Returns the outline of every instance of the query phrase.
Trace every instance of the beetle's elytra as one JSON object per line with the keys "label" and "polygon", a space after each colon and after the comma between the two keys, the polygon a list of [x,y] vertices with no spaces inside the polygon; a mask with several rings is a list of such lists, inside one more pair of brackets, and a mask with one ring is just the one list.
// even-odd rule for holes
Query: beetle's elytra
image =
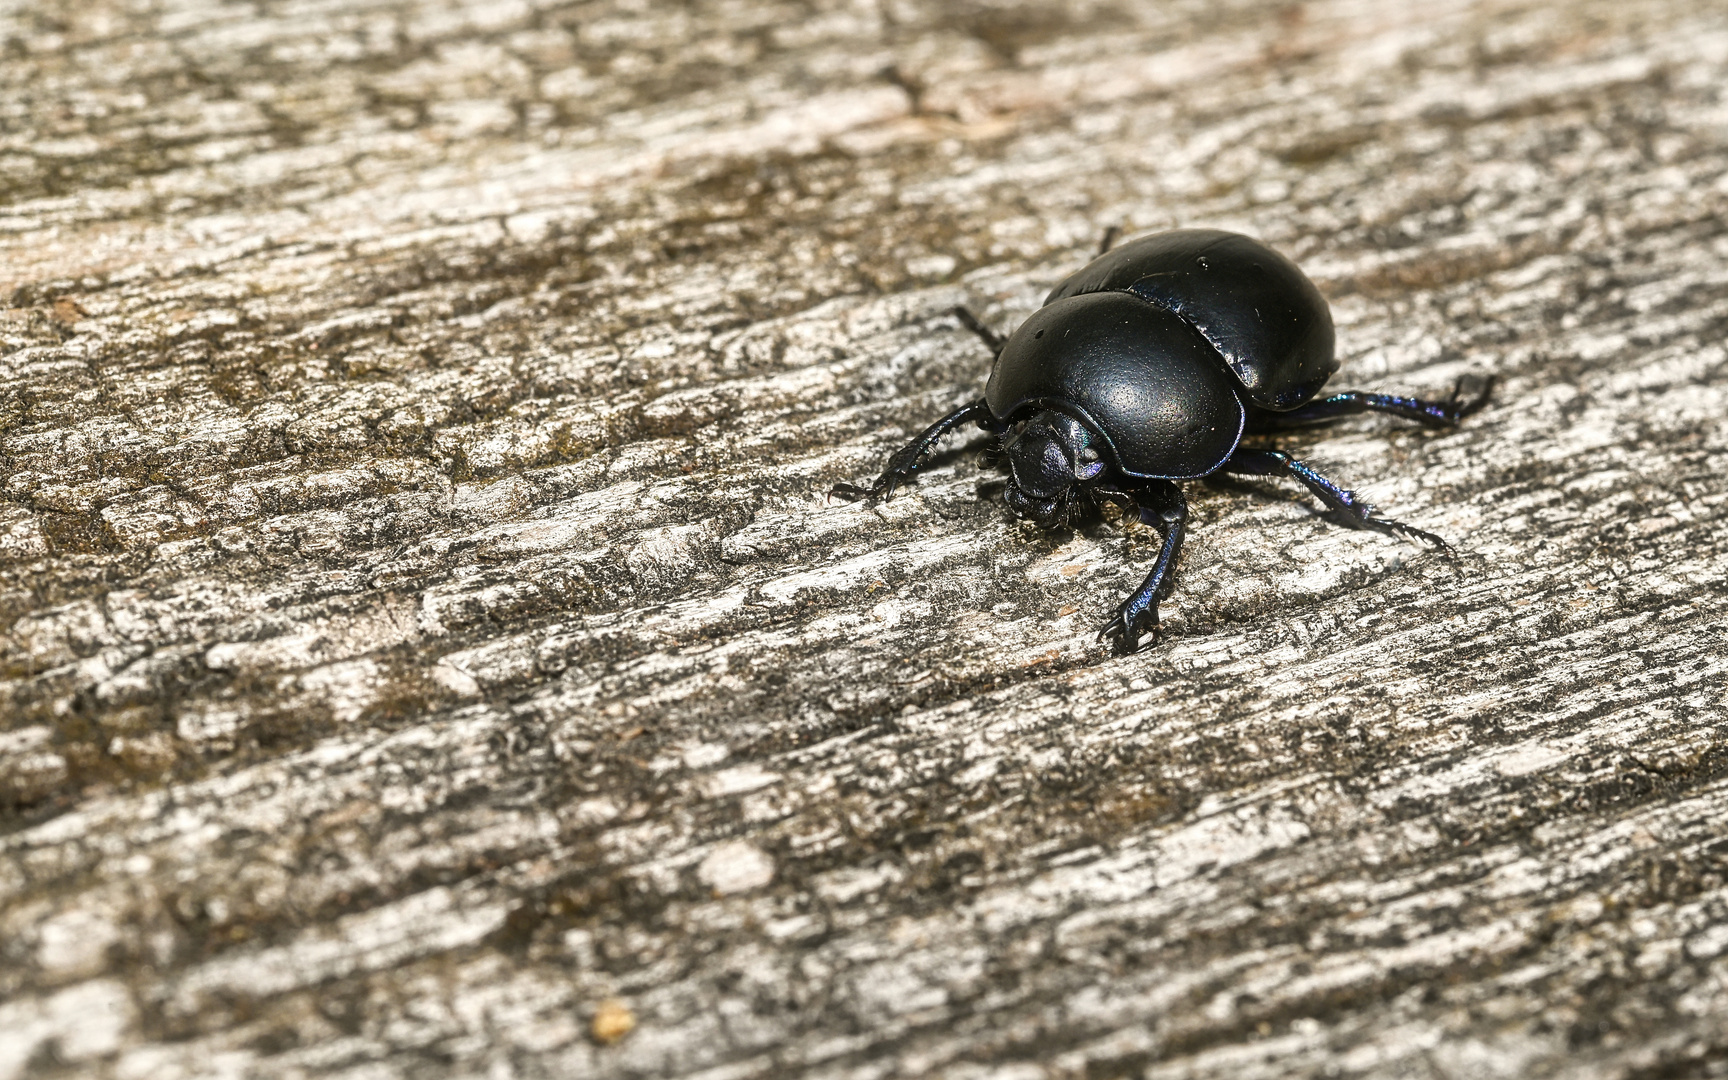
{"label": "beetle's elytra", "polygon": [[1469,401],[1456,388],[1440,402],[1352,391],[1317,396],[1336,369],[1332,320],[1324,298],[1293,263],[1252,238],[1223,231],[1192,229],[1154,234],[1108,251],[1054,288],[1041,308],[1004,341],[961,308],[955,312],[997,355],[984,395],[939,420],[895,454],[869,489],[836,483],[831,494],[848,499],[886,499],[914,475],[944,434],[969,421],[1002,436],[1010,471],[1005,500],[1015,514],[1049,528],[1063,521],[1078,500],[1111,501],[1133,510],[1164,537],[1157,561],[1144,582],[1099,629],[1128,652],[1137,649],[1142,634],[1158,637],[1158,603],[1170,593],[1189,508],[1177,482],[1223,473],[1294,477],[1348,525],[1446,546],[1437,535],[1377,515],[1374,507],[1283,451],[1241,447],[1242,436],[1316,425],[1366,411],[1386,412],[1433,427],[1449,427],[1487,403],[1491,380]]}

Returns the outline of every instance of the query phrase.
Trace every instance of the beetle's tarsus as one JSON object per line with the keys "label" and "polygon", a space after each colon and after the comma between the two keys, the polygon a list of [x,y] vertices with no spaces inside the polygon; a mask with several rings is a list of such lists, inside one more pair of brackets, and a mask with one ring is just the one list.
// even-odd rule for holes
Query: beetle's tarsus
{"label": "beetle's tarsus", "polygon": [[1137,653],[1143,644],[1157,644],[1163,636],[1156,603],[1137,612],[1130,612],[1135,596],[1119,605],[1110,618],[1099,627],[1097,641],[1111,641],[1126,654]]}
{"label": "beetle's tarsus", "polygon": [[1346,515],[1346,523],[1354,526],[1427,543],[1437,549],[1449,549],[1450,545],[1441,537],[1428,531],[1393,520],[1376,517],[1359,518],[1353,521]]}
{"label": "beetle's tarsus", "polygon": [[888,501],[899,486],[910,481],[942,438],[954,428],[973,420],[987,430],[998,430],[983,398],[960,407],[933,424],[912,441],[895,452],[889,459],[886,469],[866,489],[843,481],[830,488],[830,496],[855,501]]}
{"label": "beetle's tarsus", "polygon": [[897,489],[908,477],[891,472],[882,474],[868,489],[844,482],[836,483],[829,491],[829,497],[838,497],[850,502],[867,501],[872,503],[889,501]]}
{"label": "beetle's tarsus", "polygon": [[1465,418],[1478,412],[1486,406],[1498,381],[1495,375],[1484,376],[1481,388],[1474,397],[1467,401],[1463,400],[1463,389],[1466,380],[1462,378],[1456,381],[1446,404],[1449,410],[1451,422],[1455,424]]}

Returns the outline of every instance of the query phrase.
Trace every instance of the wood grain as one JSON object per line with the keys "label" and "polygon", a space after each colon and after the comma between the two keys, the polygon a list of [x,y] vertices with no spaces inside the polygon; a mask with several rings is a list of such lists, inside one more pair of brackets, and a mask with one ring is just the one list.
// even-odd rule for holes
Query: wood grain
{"label": "wood grain", "polygon": [[[1728,1075],[1728,622],[1728,14],[1683,0],[1451,3],[567,3],[554,0],[97,0],[0,6],[0,1077],[647,1077],[1679,1077]],[[1280,443],[1454,546],[1448,554],[1336,527],[1289,487],[1191,485],[1194,523],[1160,646],[1119,658],[1094,640],[1094,627],[1150,567],[1156,537],[1108,518],[1047,535],[1009,517],[974,433],[885,506],[829,504],[829,485],[870,478],[897,443],[981,387],[989,356],[947,312],[957,302],[1012,328],[1112,227],[1210,226],[1254,233],[1300,262],[1332,302],[1348,386],[1438,394],[1467,374],[1500,379],[1491,407],[1453,433],[1360,419]]]}

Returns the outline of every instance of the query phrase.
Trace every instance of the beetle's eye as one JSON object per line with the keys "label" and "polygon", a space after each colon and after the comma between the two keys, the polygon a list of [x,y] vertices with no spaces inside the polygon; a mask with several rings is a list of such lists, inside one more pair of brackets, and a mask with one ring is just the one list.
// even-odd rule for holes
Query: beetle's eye
{"label": "beetle's eye", "polygon": [[1079,454],[1079,462],[1084,465],[1089,465],[1095,463],[1099,460],[1099,455],[1096,450],[1090,447],[1084,447]]}

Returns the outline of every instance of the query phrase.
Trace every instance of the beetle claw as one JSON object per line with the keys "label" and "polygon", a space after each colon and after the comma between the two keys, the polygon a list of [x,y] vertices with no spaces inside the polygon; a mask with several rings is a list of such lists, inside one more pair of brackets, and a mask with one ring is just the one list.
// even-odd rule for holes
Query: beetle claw
{"label": "beetle claw", "polygon": [[1497,381],[1494,375],[1485,376],[1480,389],[1469,401],[1463,399],[1464,378],[1458,379],[1446,401],[1448,420],[1455,423],[1479,411],[1487,405]]}
{"label": "beetle claw", "polygon": [[1110,640],[1125,653],[1131,654],[1139,650],[1143,633],[1153,645],[1163,636],[1155,604],[1132,613],[1129,609],[1134,604],[1132,598],[1119,606],[1109,619],[1098,628],[1097,641]]}
{"label": "beetle claw", "polygon": [[1365,521],[1369,527],[1390,534],[1397,535],[1427,543],[1437,549],[1446,550],[1450,545],[1442,537],[1422,529],[1399,522],[1376,518]]}
{"label": "beetle claw", "polygon": [[1444,538],[1429,531],[1394,520],[1378,517],[1374,507],[1366,503],[1334,509],[1327,517],[1336,522],[1349,527],[1379,532],[1383,534],[1412,540],[1427,544],[1437,549],[1447,550],[1451,547]]}
{"label": "beetle claw", "polygon": [[877,478],[868,489],[850,483],[840,482],[833,485],[828,493],[830,498],[840,498],[850,502],[866,501],[873,502],[890,500],[897,489],[908,477],[902,473],[890,470]]}

